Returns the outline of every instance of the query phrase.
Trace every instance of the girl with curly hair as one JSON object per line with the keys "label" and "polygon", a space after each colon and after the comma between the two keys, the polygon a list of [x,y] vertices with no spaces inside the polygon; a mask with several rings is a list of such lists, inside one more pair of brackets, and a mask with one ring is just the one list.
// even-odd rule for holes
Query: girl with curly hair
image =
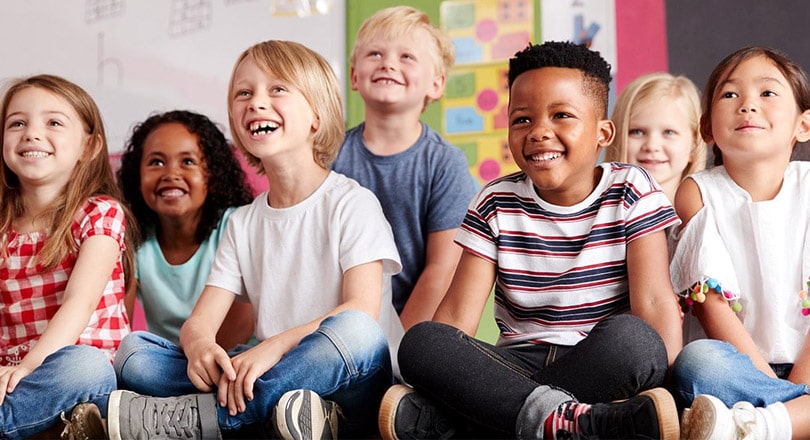
{"label": "girl with curly hair", "polygon": [[[221,130],[206,116],[189,111],[177,110],[153,115],[136,126],[126,146],[117,175],[123,193],[143,231],[143,239],[138,245],[136,261],[138,283],[137,296],[143,307],[149,331],[178,343],[181,326],[189,315],[204,287],[224,225],[235,208],[252,201],[252,193],[240,164]],[[245,334],[222,336],[220,343],[230,346],[247,339],[252,333],[251,319],[246,319],[245,326],[229,326],[234,330]],[[232,316],[250,316],[248,303],[235,303]]]}

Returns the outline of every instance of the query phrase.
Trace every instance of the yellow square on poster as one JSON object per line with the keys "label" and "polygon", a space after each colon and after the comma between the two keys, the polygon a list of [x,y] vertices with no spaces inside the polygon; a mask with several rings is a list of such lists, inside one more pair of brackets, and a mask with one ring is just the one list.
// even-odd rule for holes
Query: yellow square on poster
{"label": "yellow square on poster", "polygon": [[495,131],[507,129],[508,95],[508,68],[505,63],[496,65],[485,65],[454,69],[448,77],[444,97],[442,101],[443,123],[444,133],[448,136],[463,134],[490,133]]}
{"label": "yellow square on poster", "polygon": [[534,0],[445,0],[440,7],[441,26],[451,37],[455,51],[456,65],[486,63],[496,61],[508,60],[518,51],[524,48],[534,35]]}
{"label": "yellow square on poster", "polygon": [[465,154],[470,165],[470,174],[483,184],[495,178],[520,171],[511,154],[507,139],[507,131],[483,135],[448,137],[448,141],[462,150]]}

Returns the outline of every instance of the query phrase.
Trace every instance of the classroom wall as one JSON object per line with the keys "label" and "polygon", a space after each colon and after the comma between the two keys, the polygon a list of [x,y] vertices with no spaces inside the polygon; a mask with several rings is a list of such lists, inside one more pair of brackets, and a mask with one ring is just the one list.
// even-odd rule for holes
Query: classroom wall
{"label": "classroom wall", "polygon": [[0,18],[0,81],[40,73],[57,74],[77,83],[88,91],[97,102],[104,118],[111,150],[115,152],[122,150],[132,124],[145,118],[152,112],[182,108],[204,113],[227,130],[226,89],[234,62],[240,53],[252,44],[269,39],[293,40],[304,44],[324,55],[342,80],[345,49],[345,0],[38,0],[34,1],[4,1]]}

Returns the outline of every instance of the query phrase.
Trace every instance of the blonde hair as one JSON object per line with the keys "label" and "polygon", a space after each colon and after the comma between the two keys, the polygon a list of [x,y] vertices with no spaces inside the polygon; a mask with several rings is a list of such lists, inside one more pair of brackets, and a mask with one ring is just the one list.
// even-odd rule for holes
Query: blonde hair
{"label": "blonde hair", "polygon": [[[49,269],[55,267],[70,255],[79,251],[71,229],[76,214],[91,196],[105,195],[123,201],[110,164],[105,131],[99,109],[88,93],[76,84],[55,75],[37,75],[17,80],[9,85],[0,103],[0,121],[5,121],[11,99],[20,91],[31,88],[39,88],[64,99],[78,114],[89,137],[85,154],[72,170],[69,182],[51,206],[40,215],[50,222],[50,237],[37,257],[38,263]],[[0,176],[3,183],[0,187],[0,236],[12,230],[13,220],[24,214],[25,208],[18,177],[3,160]],[[134,245],[138,232],[137,224],[126,206],[121,202],[126,218],[125,247],[123,251],[123,263],[128,294],[136,287],[134,265]],[[5,136],[5,123],[0,125],[0,140]]]}
{"label": "blonde hair", "polygon": [[688,118],[693,140],[693,147],[690,153],[691,160],[688,165],[683,171],[682,178],[705,168],[706,162],[707,147],[700,133],[701,104],[698,89],[690,79],[684,76],[676,76],[663,72],[657,72],[640,76],[630,83],[621,94],[613,110],[612,118],[616,127],[616,136],[605,152],[605,162],[627,162],[628,158],[627,147],[627,141],[631,115],[636,105],[650,98],[665,96],[673,97],[680,103]]}
{"label": "blonde hair", "polygon": [[233,87],[235,74],[241,62],[248,57],[252,57],[261,70],[295,86],[308,102],[319,121],[319,125],[315,133],[313,154],[315,162],[327,170],[336,157],[345,135],[342,99],[340,86],[332,68],[321,55],[301,44],[289,41],[269,40],[250,47],[239,56],[234,66],[229,85],[228,111],[230,127],[234,142],[252,166],[256,167],[260,173],[264,172],[259,158],[248,152],[239,139],[236,123],[233,118]]}
{"label": "blonde hair", "polygon": [[[380,10],[364,21],[357,32],[354,46],[350,55],[351,66],[355,66],[360,51],[377,38],[389,39],[402,35],[408,35],[419,29],[423,29],[428,32],[433,42],[429,50],[433,59],[436,74],[447,77],[455,61],[454,47],[450,37],[441,29],[432,24],[427,14],[422,11],[409,6],[395,6]],[[426,98],[425,106],[436,100]]]}

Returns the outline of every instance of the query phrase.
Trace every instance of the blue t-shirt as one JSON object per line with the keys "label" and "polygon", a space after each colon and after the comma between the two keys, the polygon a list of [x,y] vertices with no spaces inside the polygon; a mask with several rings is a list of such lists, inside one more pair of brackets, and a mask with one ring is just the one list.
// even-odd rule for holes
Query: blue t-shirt
{"label": "blue t-shirt", "polygon": [[460,149],[451,145],[435,131],[423,123],[422,133],[416,143],[403,152],[386,156],[375,155],[366,148],[362,137],[364,122],[347,132],[345,140],[340,152],[332,167],[334,171],[347,175],[375,193],[392,228],[402,263],[402,271],[392,279],[393,302],[397,312],[401,312],[425,265],[427,235],[431,233],[459,227],[466,213],[467,207],[478,187],[470,174],[466,157]]}
{"label": "blue t-shirt", "polygon": [[189,316],[205,286],[217,248],[229,216],[236,209],[232,207],[225,211],[218,225],[204,241],[189,260],[179,265],[172,265],[167,262],[161,250],[153,228],[146,231],[147,237],[136,253],[136,275],[138,279],[137,296],[141,302],[149,331],[179,344],[180,328]]}

